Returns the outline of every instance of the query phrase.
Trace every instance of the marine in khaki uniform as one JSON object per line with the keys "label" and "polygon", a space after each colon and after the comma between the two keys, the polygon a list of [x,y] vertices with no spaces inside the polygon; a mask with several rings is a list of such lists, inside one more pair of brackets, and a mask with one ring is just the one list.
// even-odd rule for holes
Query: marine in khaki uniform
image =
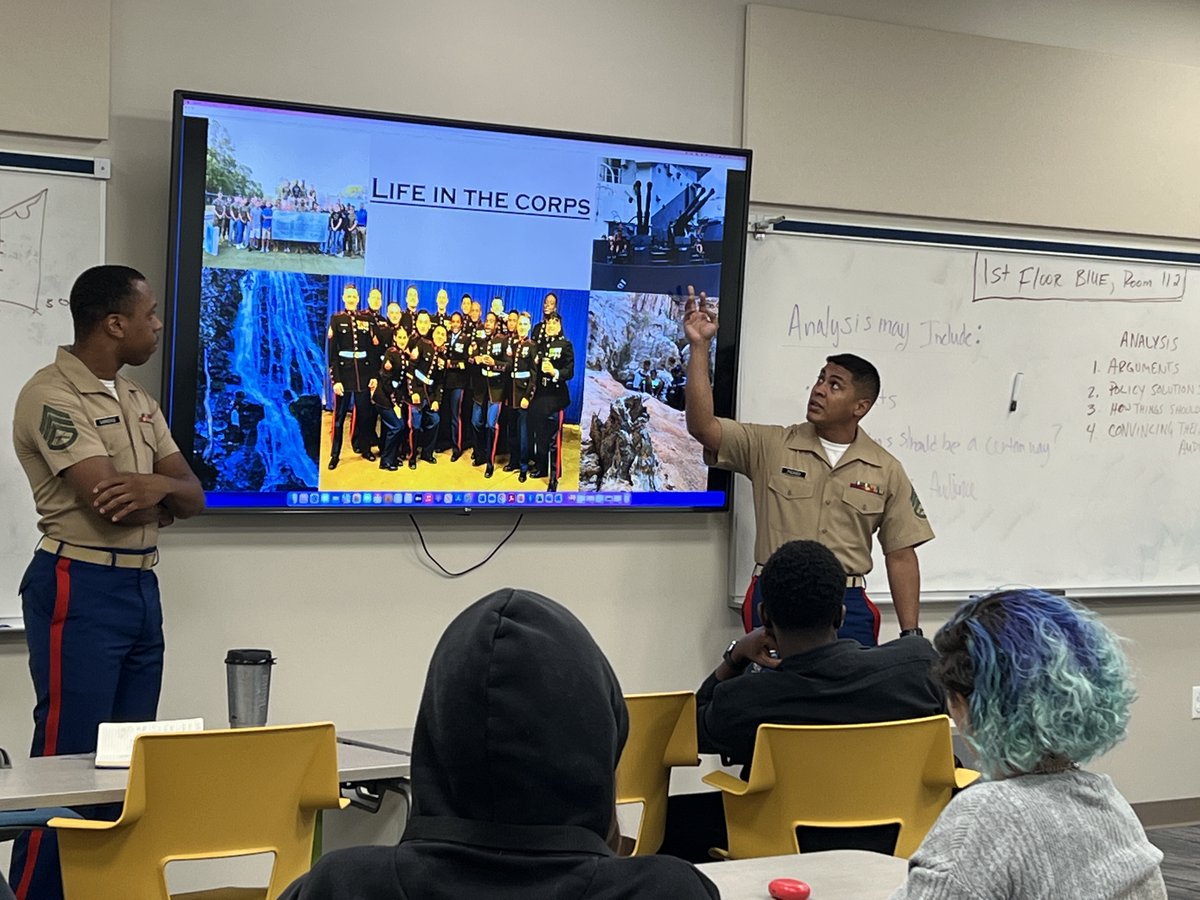
{"label": "marine in khaki uniform", "polygon": [[[76,340],[58,349],[54,362],[37,372],[19,393],[13,420],[14,449],[33,490],[42,536],[20,586],[35,701],[32,756],[93,752],[99,722],[155,719],[163,665],[162,610],[154,567],[158,528],[203,511],[204,492],[173,440],[157,403],[138,385],[118,373],[122,366],[144,364],[155,351],[161,327],[154,295],[141,274],[124,266],[98,266],[81,274],[69,295]],[[23,897],[61,898],[57,846],[51,830],[19,837],[12,854],[12,881]]]}
{"label": "marine in khaki uniform", "polygon": [[[829,357],[809,395],[806,422],[789,426],[749,425],[714,417],[708,368],[709,346],[718,329],[716,313],[690,289],[683,326],[690,345],[685,404],[688,431],[703,445],[707,464],[745,474],[752,482],[756,524],[755,559],[761,566],[780,545],[796,539],[815,540],[831,548],[847,572],[846,619],[840,634],[873,646],[878,641],[879,613],[862,590],[872,566],[872,536],[877,533],[885,558],[888,581],[902,634],[918,632],[920,575],[915,548],[934,536],[919,499],[900,463],[871,439],[858,425],[878,396],[880,381],[874,365],[850,353]],[[747,593],[748,612],[755,616],[759,604],[755,579]],[[746,615],[748,627],[756,622]]]}

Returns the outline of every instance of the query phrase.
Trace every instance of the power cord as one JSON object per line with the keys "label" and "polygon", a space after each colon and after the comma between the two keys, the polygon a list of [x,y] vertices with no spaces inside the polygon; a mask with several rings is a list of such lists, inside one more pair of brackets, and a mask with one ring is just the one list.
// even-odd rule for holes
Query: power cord
{"label": "power cord", "polygon": [[446,568],[433,556],[428,547],[418,522],[412,514],[408,515],[420,540],[422,549],[431,562],[443,573],[448,577],[459,577],[469,573],[481,567],[491,560],[495,555],[515,533],[523,520],[523,512],[518,517],[512,528],[508,533],[483,560],[459,572],[452,572]]}

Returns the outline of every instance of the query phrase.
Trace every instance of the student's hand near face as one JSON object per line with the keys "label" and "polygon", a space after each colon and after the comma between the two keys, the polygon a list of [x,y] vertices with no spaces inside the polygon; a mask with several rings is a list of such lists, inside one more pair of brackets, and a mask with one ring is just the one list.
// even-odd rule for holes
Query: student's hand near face
{"label": "student's hand near face", "polygon": [[770,654],[776,649],[773,638],[768,634],[763,626],[759,626],[738,640],[737,644],[732,653],[735,662],[746,660],[757,664],[764,668],[777,668],[781,661]]}

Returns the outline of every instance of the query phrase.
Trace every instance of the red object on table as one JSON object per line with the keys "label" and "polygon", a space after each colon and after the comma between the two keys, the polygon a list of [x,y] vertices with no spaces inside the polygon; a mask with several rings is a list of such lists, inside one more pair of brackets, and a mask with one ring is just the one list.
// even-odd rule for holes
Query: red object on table
{"label": "red object on table", "polygon": [[773,900],[808,900],[811,894],[811,887],[806,883],[794,878],[780,878],[771,881],[768,886],[768,890]]}

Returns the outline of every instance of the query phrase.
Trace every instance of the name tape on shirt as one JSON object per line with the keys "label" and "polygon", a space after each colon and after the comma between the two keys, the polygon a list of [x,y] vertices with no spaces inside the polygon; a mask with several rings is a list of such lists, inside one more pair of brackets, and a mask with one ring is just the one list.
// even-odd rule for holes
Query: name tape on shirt
{"label": "name tape on shirt", "polygon": [[806,472],[793,468],[785,466],[781,468],[781,473],[790,476],[802,478],[806,478]]}
{"label": "name tape on shirt", "polygon": [[97,426],[102,426],[116,424],[120,423],[120,415],[113,415],[94,420],[94,424]]}

